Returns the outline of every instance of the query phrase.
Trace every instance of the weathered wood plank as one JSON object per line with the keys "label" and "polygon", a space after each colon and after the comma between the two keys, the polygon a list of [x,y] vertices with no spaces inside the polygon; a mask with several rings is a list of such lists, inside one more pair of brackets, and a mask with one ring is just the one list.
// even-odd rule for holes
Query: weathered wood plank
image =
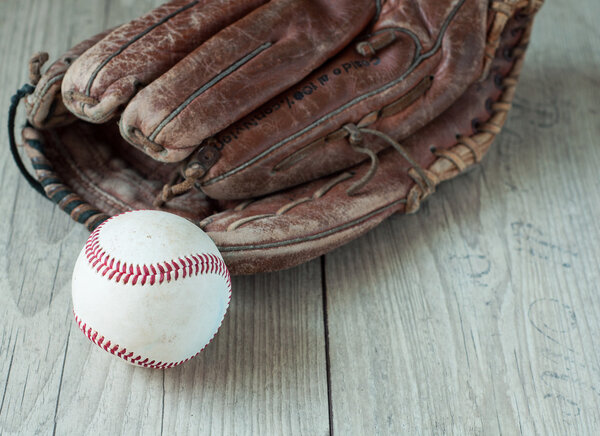
{"label": "weathered wood plank", "polygon": [[[598,433],[600,365],[598,359],[600,253],[597,246],[600,239],[598,177],[599,151],[598,30],[591,19],[599,15],[598,6],[589,0],[576,12],[568,2],[548,2],[541,14],[515,106],[507,128],[481,168],[443,187],[417,216],[392,219],[375,232],[327,257],[328,318],[333,421],[336,434],[441,433]],[[71,321],[69,282],[72,263],[88,234],[25,185],[11,163],[5,137],[0,137],[0,182],[5,190],[0,198],[0,312],[3,322],[0,334],[0,430],[2,434],[160,433],[253,434],[328,433],[327,398],[319,267],[317,262],[288,272],[236,280],[231,311],[215,342],[196,361],[166,373],[140,370],[110,359],[83,338]],[[6,102],[14,90],[25,81],[27,57],[43,47],[56,56],[77,40],[134,16],[160,1],[142,0],[91,2],[36,0],[0,2],[0,60],[0,101]],[[0,111],[0,124],[6,125],[5,111]],[[557,33],[557,21],[567,30]]]}
{"label": "weathered wood plank", "polygon": [[[72,265],[86,236],[84,230],[65,220],[55,208],[27,186],[18,173],[8,150],[7,131],[3,129],[0,138],[0,181],[3,191],[0,200],[0,304],[2,315],[2,335],[0,343],[0,374],[2,397],[0,404],[0,428],[2,434],[52,434],[55,414],[62,377],[68,334],[72,327],[68,286]],[[27,60],[34,51],[47,47],[55,55],[68,47],[70,37],[81,38],[85,29],[76,27],[75,20],[82,15],[73,15],[67,20],[74,1],[10,1],[0,3],[0,60],[0,100],[3,106],[0,112],[0,124],[6,127],[9,97],[27,80]],[[95,15],[94,3],[88,3],[85,14]]]}
{"label": "weathered wood plank", "polygon": [[369,234],[326,258],[326,283],[334,434],[343,434],[597,434],[600,430],[600,367],[599,363],[600,303],[600,232],[599,149],[600,54],[597,50],[600,34],[593,18],[600,15],[598,4],[588,1],[575,12],[569,2],[547,2],[539,16],[518,95],[506,129],[480,167],[442,187],[416,216],[394,218]]}
{"label": "weathered wood plank", "polygon": [[57,433],[64,434],[75,428],[86,433],[129,434],[327,434],[329,429],[319,264],[314,262],[284,273],[234,279],[233,284],[235,291],[230,310],[216,338],[201,355],[183,366],[167,371],[153,371],[136,368],[107,357],[104,352],[89,344],[75,328],[71,329],[57,414]]}
{"label": "weathered wood plank", "polygon": [[[22,180],[10,158],[6,136],[0,136],[0,181],[4,189],[0,201],[0,313],[3,322],[0,332],[0,434],[187,434],[327,434],[329,430],[320,264],[313,262],[288,272],[233,280],[234,294],[230,311],[215,341],[197,358],[180,368],[163,372],[131,367],[107,355],[85,339],[73,322],[70,305],[70,276],[75,259],[87,236],[87,232],[49,202],[43,200]],[[7,103],[14,90],[27,80],[27,61],[30,54],[41,49],[49,51],[52,59],[79,40],[138,15],[160,1],[142,0],[83,2],[72,0],[12,0],[0,3],[0,59],[11,60],[0,64],[0,101]],[[6,126],[6,110],[1,110],[0,123]]]}

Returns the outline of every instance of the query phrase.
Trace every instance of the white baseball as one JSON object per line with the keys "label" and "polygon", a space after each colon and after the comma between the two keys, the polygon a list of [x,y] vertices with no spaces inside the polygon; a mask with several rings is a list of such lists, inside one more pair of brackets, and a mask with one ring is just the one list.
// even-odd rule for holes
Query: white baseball
{"label": "white baseball", "polygon": [[169,213],[156,211],[135,211],[122,214],[105,221],[91,235],[78,258],[73,272],[72,283],[73,312],[79,327],[90,340],[105,350],[133,364],[153,368],[169,368],[187,361],[199,353],[213,338],[220,326],[229,304],[231,293],[231,283],[229,273],[215,244],[202,230],[187,220]]}

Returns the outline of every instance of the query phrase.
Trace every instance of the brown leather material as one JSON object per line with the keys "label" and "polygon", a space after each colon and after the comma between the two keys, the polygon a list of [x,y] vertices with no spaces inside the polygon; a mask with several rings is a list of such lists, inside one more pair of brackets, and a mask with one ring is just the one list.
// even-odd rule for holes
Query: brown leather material
{"label": "brown leather material", "polygon": [[[406,4],[396,1],[387,3],[373,32],[395,32],[395,40],[371,58],[360,57],[353,45],[312,74],[307,79],[216,136],[215,141],[223,156],[201,181],[202,188],[210,197],[226,199],[245,198],[266,194],[338,171],[360,162],[365,156],[350,150],[344,137],[332,140],[331,135],[347,123],[354,123],[382,130],[401,140],[425,125],[442,112],[475,81],[480,78],[485,44],[486,2],[454,0],[431,3],[423,2]],[[431,86],[426,88],[407,105],[395,113],[382,110],[400,100],[426,80],[431,80]],[[280,162],[316,142],[322,142],[294,165],[280,172],[275,169]],[[370,147],[377,152],[386,146],[375,141]],[[375,112],[373,122],[368,118]]]}
{"label": "brown leather material", "polygon": [[[369,165],[364,163],[342,174],[314,181],[299,187],[252,202],[237,210],[233,208],[205,220],[201,225],[216,242],[229,265],[233,265],[235,273],[250,273],[264,269],[265,264],[283,268],[307,261],[331,250],[364,233],[392,214],[416,210],[425,197],[409,174],[411,166],[392,148],[379,153],[379,168],[368,184],[355,196],[347,196],[347,189],[368,171]],[[483,82],[473,84],[451,107],[429,124],[405,140],[403,145],[422,167],[435,174],[438,182],[450,179],[476,163],[478,158],[487,151],[496,135],[488,130],[498,132],[506,118],[523,58],[506,59],[503,55],[495,58],[491,68],[492,74]],[[507,30],[499,52],[526,44],[528,34],[523,22],[513,21]],[[319,191],[331,186],[324,194]]]}
{"label": "brown leather material", "polygon": [[66,75],[62,87],[63,96],[67,107],[80,118],[90,122],[101,123],[115,116],[120,106],[128,102],[140,87],[149,84],[221,29],[267,1],[265,0],[229,1],[223,0],[209,1],[174,0],[161,6],[139,18],[116,29],[102,41],[94,46],[75,62]]}
{"label": "brown leather material", "polygon": [[[415,76],[414,83],[396,92],[399,97],[365,115],[362,121],[339,126],[339,120],[331,125],[331,133],[294,153],[282,153],[270,161],[283,174],[296,167],[314,176],[320,173],[311,166],[326,158],[330,167],[355,162],[354,154],[368,160],[352,167],[261,198],[216,201],[197,188],[169,199],[161,208],[189,218],[203,228],[217,244],[232,274],[245,274],[287,268],[323,254],[366,232],[394,212],[413,213],[434,192],[437,184],[456,176],[481,160],[505,122],[516,87],[531,29],[533,17],[525,1],[518,4],[521,8],[506,21],[485,78],[478,81],[484,63],[467,55],[445,59],[443,51],[469,50],[451,41],[442,44],[442,53],[432,55],[427,67],[437,71],[432,81],[426,72]],[[130,146],[121,136],[114,122],[98,125],[77,121],[67,126],[44,129],[24,128],[25,148],[47,195],[75,219],[92,229],[109,216],[129,210],[154,208],[153,200],[165,184],[172,184],[190,170],[188,163],[161,163]],[[393,47],[402,47],[401,36],[372,37],[361,49],[395,53]],[[441,7],[440,12],[412,18],[430,23],[448,14]],[[487,42],[474,35],[472,40],[462,40],[464,44],[474,44],[481,57]],[[255,137],[240,154],[261,146],[269,138]],[[462,83],[454,98],[444,96],[444,87],[453,88],[454,81]],[[235,157],[212,154],[210,158],[218,161]],[[486,34],[492,26],[486,22],[480,26]],[[311,99],[305,98],[298,101],[310,108]],[[466,15],[458,27],[466,27],[469,20]],[[412,5],[396,3],[397,11]],[[485,20],[496,18],[484,10]],[[336,148],[337,152],[326,154],[322,151]],[[457,75],[467,74],[466,84]],[[287,130],[288,124],[282,123],[278,129]],[[335,58],[325,66],[335,66]],[[285,95],[294,95],[295,87]],[[247,174],[246,183],[254,183]]]}
{"label": "brown leather material", "polygon": [[[31,82],[36,88],[35,92],[24,99],[29,122],[36,128],[48,128],[71,123],[76,119],[64,106],[61,94],[62,81],[66,72],[75,60],[88,49],[96,44],[113,29],[109,29],[93,37],[78,44],[58,58],[44,73]],[[49,56],[37,53],[30,62],[30,69],[35,68],[37,74]]]}
{"label": "brown leather material", "polygon": [[322,0],[205,0],[191,2],[171,1],[141,18],[119,28],[77,60],[64,79],[62,90],[66,106],[83,120],[101,123],[116,115],[121,107],[125,107],[120,123],[123,137],[158,160],[169,162],[180,161],[188,155],[207,137],[221,130],[299,80],[349,43],[374,18],[380,0],[338,0],[334,2]]}
{"label": "brown leather material", "polygon": [[[129,210],[144,209],[151,207],[153,200],[161,191],[164,184],[168,182],[177,164],[164,164],[155,161],[129,145],[119,134],[118,127],[114,122],[101,125],[93,125],[79,120],[69,125],[45,130],[38,130],[26,127],[23,131],[23,139],[26,144],[33,140],[43,140],[44,148],[42,154],[38,148],[25,147],[35,168],[42,168],[37,171],[38,178],[45,188],[48,196],[52,197],[65,190],[65,182],[71,191],[108,215],[115,215]],[[216,202],[207,198],[198,190],[185,196],[173,199],[163,210],[181,215],[191,219],[207,216],[214,212]],[[52,166],[52,171],[45,170]]]}

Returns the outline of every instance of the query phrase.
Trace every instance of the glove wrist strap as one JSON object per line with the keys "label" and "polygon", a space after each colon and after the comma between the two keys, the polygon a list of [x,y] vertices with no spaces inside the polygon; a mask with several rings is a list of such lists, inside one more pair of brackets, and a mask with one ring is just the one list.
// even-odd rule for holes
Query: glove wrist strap
{"label": "glove wrist strap", "polygon": [[30,94],[35,90],[34,86],[26,84],[22,87],[21,87],[11,99],[8,116],[8,131],[10,151],[19,170],[32,188],[45,197],[48,198],[43,187],[40,182],[31,175],[25,166],[18,151],[18,148],[15,137],[15,123],[17,110],[20,100]]}

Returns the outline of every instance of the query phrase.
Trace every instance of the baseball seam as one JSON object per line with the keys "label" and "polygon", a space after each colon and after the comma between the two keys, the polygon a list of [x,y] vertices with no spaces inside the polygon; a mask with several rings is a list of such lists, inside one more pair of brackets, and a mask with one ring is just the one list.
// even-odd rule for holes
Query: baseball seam
{"label": "baseball seam", "polygon": [[[107,339],[97,331],[83,321],[73,309],[74,318],[77,324],[86,337],[95,344],[106,351],[133,364],[148,368],[157,369],[166,369],[174,367],[184,363],[200,354],[213,340],[216,335],[216,332],[202,349],[195,354],[187,358],[177,362],[165,362],[153,360],[130,351],[126,348],[114,343]],[[221,325],[216,329],[219,330]],[[227,304],[229,305],[230,298]]]}
{"label": "baseball seam", "polygon": [[100,231],[105,224],[111,219],[104,221],[92,234],[85,245],[85,254],[89,264],[98,273],[109,280],[113,280],[117,283],[137,285],[139,281],[141,285],[162,284],[165,280],[168,282],[189,276],[203,274],[219,274],[230,284],[230,277],[224,262],[217,256],[213,254],[199,253],[186,255],[175,259],[149,264],[136,264],[124,262],[109,255],[99,243]]}
{"label": "baseball seam", "polygon": [[[85,253],[89,264],[95,271],[108,279],[122,284],[143,285],[147,284],[152,285],[200,274],[216,274],[225,279],[228,293],[227,308],[231,300],[231,278],[224,262],[217,255],[201,253],[186,255],[177,259],[149,264],[128,264],[108,255],[99,243],[99,234],[103,226],[114,218],[114,216],[101,224],[90,236],[85,246]],[[222,320],[215,333],[203,348],[195,354],[178,362],[165,362],[153,360],[130,351],[126,348],[112,342],[82,320],[73,309],[73,313],[77,324],[90,341],[106,351],[131,363],[144,367],[158,369],[167,369],[181,364],[195,357],[211,343],[221,326]]]}

